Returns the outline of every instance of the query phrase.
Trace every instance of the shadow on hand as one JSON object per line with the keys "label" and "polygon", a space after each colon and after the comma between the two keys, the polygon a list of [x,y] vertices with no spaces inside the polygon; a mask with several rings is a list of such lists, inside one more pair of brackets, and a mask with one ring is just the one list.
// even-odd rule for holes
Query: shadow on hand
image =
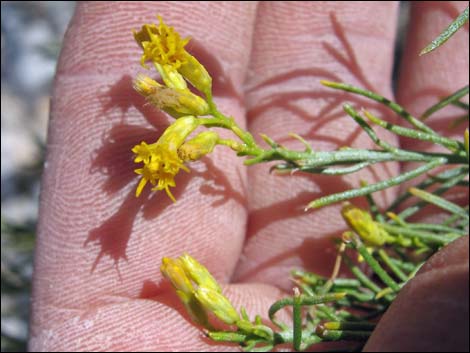
{"label": "shadow on hand", "polygon": [[[132,89],[132,79],[129,75],[125,75],[111,86],[100,98],[102,103],[102,113],[105,117],[116,110],[121,112],[121,121],[104,134],[101,145],[95,152],[92,158],[90,173],[101,173],[107,177],[101,187],[106,194],[111,195],[122,193],[127,186],[137,180],[134,170],[132,147],[143,141],[156,141],[161,133],[168,125],[168,120],[165,115],[146,104],[145,99]],[[135,189],[131,188],[118,210],[100,225],[90,231],[84,245],[95,244],[100,248],[98,255],[92,266],[92,273],[102,258],[109,255],[118,271],[119,260],[127,260],[126,252],[127,246],[136,216],[149,195],[149,189],[145,190],[138,199],[135,195]],[[131,108],[136,108],[155,129],[152,129],[124,123]]]}
{"label": "shadow on hand", "polygon": [[[308,140],[322,141],[338,146],[353,145],[362,130],[359,126],[351,130],[350,135],[346,138],[335,137],[331,132],[331,128],[326,130],[326,134],[321,132],[323,127],[329,124],[335,128],[342,125],[338,120],[343,119],[352,119],[341,109],[342,103],[349,102],[357,109],[364,108],[369,109],[373,108],[382,112],[387,116],[389,121],[393,121],[395,115],[382,106],[371,100],[355,94],[333,89],[326,91],[322,88],[318,90],[299,90],[270,94],[263,99],[247,112],[248,119],[251,123],[271,110],[276,109],[285,111],[311,124],[308,131],[299,135]],[[331,59],[340,63],[351,75],[358,82],[358,86],[372,91],[376,91],[364,72],[358,61],[351,44],[346,35],[346,31],[334,13],[330,13],[331,27],[336,39],[335,43],[326,42],[322,43],[326,53]],[[313,80],[326,80],[338,82],[344,81],[340,75],[325,69],[313,67],[292,70],[270,78],[251,88],[248,92],[264,89],[273,86],[281,86],[289,81],[293,81],[310,76]],[[319,109],[316,113],[303,107],[304,101],[310,101],[309,106]],[[286,137],[279,140],[281,144],[290,138]]]}

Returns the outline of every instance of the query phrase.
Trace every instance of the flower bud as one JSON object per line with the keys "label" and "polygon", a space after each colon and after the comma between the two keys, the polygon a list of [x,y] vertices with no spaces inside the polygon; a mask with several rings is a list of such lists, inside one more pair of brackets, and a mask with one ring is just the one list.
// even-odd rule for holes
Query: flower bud
{"label": "flower bud", "polygon": [[196,298],[206,310],[212,312],[222,321],[227,324],[233,324],[239,320],[240,318],[238,314],[228,299],[221,293],[217,291],[207,288],[201,286],[196,290],[195,295]]}
{"label": "flower bud", "polygon": [[179,259],[174,259],[163,257],[160,269],[162,273],[172,284],[181,300],[185,303],[189,303],[191,296],[193,296],[194,288],[189,278],[187,277],[181,262]]}
{"label": "flower bud", "polygon": [[184,255],[179,258],[184,269],[186,273],[199,287],[203,287],[221,293],[221,288],[217,282],[207,269],[207,268],[194,259],[189,254],[185,253]]}
{"label": "flower bud", "polygon": [[343,217],[348,224],[360,237],[366,244],[366,245],[379,246],[383,245],[389,238],[391,238],[387,231],[377,222],[373,220],[371,215],[367,212],[349,203],[345,203],[341,212]]}
{"label": "flower bud", "polygon": [[194,161],[199,159],[205,155],[211,153],[216,145],[219,138],[218,133],[208,130],[210,131],[205,131],[197,135],[192,139],[187,141],[179,148],[178,153],[179,157],[184,161]]}
{"label": "flower bud", "polygon": [[188,136],[190,134],[198,127],[199,123],[197,119],[193,116],[186,116],[180,118],[176,120],[166,129],[157,142],[157,143],[163,145],[167,145],[168,150],[177,150],[183,143]]}
{"label": "flower bud", "polygon": [[202,98],[194,94],[187,89],[180,89],[165,87],[150,78],[143,75],[138,75],[134,83],[135,90],[145,97],[151,104],[165,111],[176,118],[186,115],[205,115],[209,112],[209,107],[206,101]]}
{"label": "flower bud", "polygon": [[200,324],[207,327],[208,323],[207,319],[207,315],[201,304],[196,298],[194,294],[194,289],[189,279],[185,274],[184,269],[180,260],[164,257],[162,260],[162,264],[160,268],[163,275],[168,279],[169,279],[175,289],[178,296],[185,306],[193,320],[194,320]]}
{"label": "flower bud", "polygon": [[188,53],[186,60],[178,69],[178,72],[196,88],[200,91],[206,94],[210,93],[212,89],[212,79],[211,77],[203,65],[193,56]]}

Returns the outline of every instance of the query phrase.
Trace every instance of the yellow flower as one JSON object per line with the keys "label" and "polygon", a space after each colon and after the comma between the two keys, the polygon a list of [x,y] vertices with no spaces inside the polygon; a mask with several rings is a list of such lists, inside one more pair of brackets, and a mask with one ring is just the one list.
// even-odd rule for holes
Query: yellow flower
{"label": "yellow flower", "polygon": [[143,167],[135,170],[136,173],[142,176],[136,190],[136,195],[138,198],[146,184],[150,182],[155,187],[151,190],[165,190],[167,194],[174,202],[176,201],[169,188],[175,186],[174,176],[182,169],[188,172],[190,171],[183,163],[178,154],[177,150],[183,143],[186,138],[198,125],[198,120],[192,116],[189,116],[178,119],[168,127],[156,143],[148,145],[144,142],[135,146],[132,150],[136,155],[134,160],[136,163],[143,162]]}
{"label": "yellow flower", "polygon": [[141,144],[140,145],[136,145],[132,150],[136,155],[135,159],[134,160],[135,163],[144,162],[145,164],[149,164],[150,158],[152,154],[152,150],[154,150],[153,146],[148,145],[146,142],[141,142]]}
{"label": "yellow flower", "polygon": [[183,77],[199,90],[207,95],[211,93],[212,79],[203,65],[194,57],[186,51],[185,46],[189,42],[190,38],[181,39],[180,35],[173,28],[166,25],[158,15],[159,25],[151,24],[145,24],[140,31],[134,33],[134,38],[143,50],[141,61],[141,65],[146,68],[145,62],[152,61],[154,65],[161,75],[163,80],[168,87],[174,88],[185,89],[186,85]]}
{"label": "yellow flower", "polygon": [[176,69],[178,69],[188,58],[188,54],[184,48],[187,43],[189,42],[190,38],[181,39],[180,35],[172,28],[164,24],[162,18],[158,15],[159,23],[158,27],[154,24],[145,24],[139,32],[134,32],[134,38],[143,50],[143,54],[141,58],[141,65],[147,68],[145,64],[146,61],[154,61],[162,65],[169,65]]}
{"label": "yellow flower", "polygon": [[187,115],[206,115],[209,111],[209,107],[206,101],[193,93],[188,89],[182,89],[166,87],[146,76],[139,74],[134,82],[134,89],[147,99],[148,102],[157,107],[165,111],[176,118]]}

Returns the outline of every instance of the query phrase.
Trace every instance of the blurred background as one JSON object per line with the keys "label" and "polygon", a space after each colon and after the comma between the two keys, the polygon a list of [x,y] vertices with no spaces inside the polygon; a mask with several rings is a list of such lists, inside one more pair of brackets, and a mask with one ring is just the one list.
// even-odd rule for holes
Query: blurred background
{"label": "blurred background", "polygon": [[[25,351],[27,344],[34,237],[37,218],[40,181],[45,148],[49,110],[50,94],[56,63],[61,47],[63,36],[74,10],[75,2],[67,1],[46,2],[38,1],[13,2],[3,1],[1,5],[1,351]],[[409,2],[401,2],[400,11],[399,31],[395,56],[399,59],[408,16]],[[395,78],[398,68],[395,66]]]}
{"label": "blurred background", "polygon": [[75,2],[68,1],[48,2],[2,2],[1,1],[1,351],[25,351],[28,332],[29,306],[35,226],[37,221],[39,186],[43,160],[49,110],[50,90],[63,36],[74,10]]}

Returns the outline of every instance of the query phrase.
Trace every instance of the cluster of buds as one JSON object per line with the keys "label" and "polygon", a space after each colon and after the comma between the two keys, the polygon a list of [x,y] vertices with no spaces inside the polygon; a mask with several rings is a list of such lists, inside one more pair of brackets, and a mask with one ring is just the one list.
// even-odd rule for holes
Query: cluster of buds
{"label": "cluster of buds", "polygon": [[[185,46],[189,42],[189,38],[182,39],[178,33],[171,27],[167,26],[159,16],[159,25],[147,24],[143,25],[140,31],[134,31],[134,38],[143,51],[141,58],[141,65],[148,69],[147,63],[151,62],[162,78],[163,84],[145,75],[139,74],[134,82],[134,89],[147,99],[148,103],[166,112],[177,120],[169,126],[160,138],[153,145],[142,142],[133,148],[136,163],[143,163],[142,167],[134,170],[142,177],[135,191],[138,197],[148,182],[154,186],[152,190],[165,190],[169,197],[175,202],[175,198],[169,188],[175,186],[174,178],[180,169],[190,172],[184,163],[197,160],[211,152],[220,141],[217,133],[213,131],[205,131],[188,140],[189,135],[201,124],[197,117],[209,114],[210,110],[207,97],[211,96],[212,80],[204,66],[194,57],[186,51]],[[206,97],[205,99],[189,90],[188,82]]]}
{"label": "cluster of buds", "polygon": [[[189,255],[185,254],[175,259],[165,257],[162,259],[161,272],[171,283],[180,299],[193,320],[208,329],[213,330],[208,318],[208,313],[212,313],[225,324],[237,326],[239,331],[245,334],[264,339],[272,340],[274,334],[271,328],[263,324],[259,316],[256,317],[255,322],[250,321],[243,308],[241,317],[227,297],[223,295],[221,288],[215,279],[205,267]],[[210,337],[227,338],[226,333],[230,336],[231,332],[219,332],[213,331],[208,333]]]}
{"label": "cluster of buds", "polygon": [[341,213],[345,221],[350,227],[364,242],[368,246],[374,247],[377,246],[381,246],[387,242],[393,242],[394,238],[390,236],[388,232],[377,222],[373,219],[370,213],[347,202],[343,206]]}
{"label": "cluster of buds", "polygon": [[178,296],[183,303],[190,314],[193,320],[208,328],[210,327],[207,317],[207,312],[211,312],[218,318],[225,323],[231,325],[240,321],[240,317],[235,309],[228,299],[224,296],[220,287],[217,282],[207,269],[188,254],[185,254],[179,258],[173,259],[166,257],[162,259],[161,271],[164,276],[169,279],[175,289]]}

